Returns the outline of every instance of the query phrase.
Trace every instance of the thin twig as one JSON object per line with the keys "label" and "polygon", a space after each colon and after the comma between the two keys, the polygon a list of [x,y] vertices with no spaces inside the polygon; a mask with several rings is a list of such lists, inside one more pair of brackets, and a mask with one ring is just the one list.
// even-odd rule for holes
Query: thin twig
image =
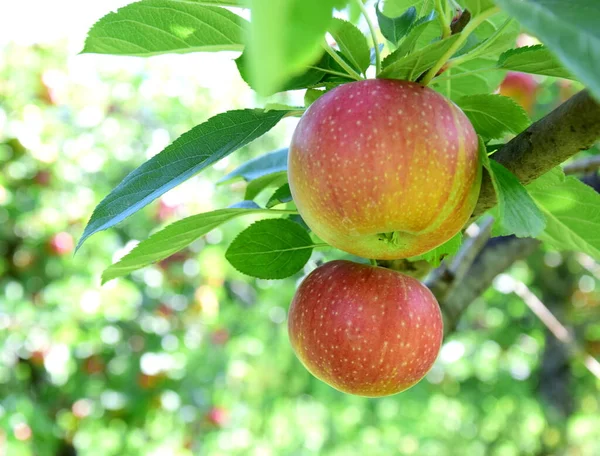
{"label": "thin twig", "polygon": [[540,299],[521,281],[514,280],[513,285],[513,290],[516,295],[520,297],[523,301],[557,339],[563,343],[569,348],[573,355],[582,359],[585,366],[596,378],[600,379],[600,363],[581,348],[567,328],[557,319]]}
{"label": "thin twig", "polygon": [[576,174],[586,174],[599,169],[600,167],[600,155],[594,155],[577,160],[572,162],[565,165],[563,169],[565,174],[569,175]]}
{"label": "thin twig", "polygon": [[450,266],[450,271],[454,274],[455,280],[460,281],[464,276],[473,263],[478,254],[484,247],[491,235],[492,227],[494,223],[494,218],[490,216],[485,216],[480,225],[476,225],[478,230],[477,234],[466,239],[462,247],[454,258]]}
{"label": "thin twig", "polygon": [[468,236],[463,243],[459,251],[449,264],[445,262],[438,268],[432,272],[426,281],[426,285],[430,288],[439,301],[443,301],[453,288],[459,284],[475,260],[477,256],[485,246],[491,235],[491,231],[494,220],[491,216],[485,218],[480,225],[472,224],[467,230],[467,232],[472,230],[472,226],[477,232],[472,236]]}

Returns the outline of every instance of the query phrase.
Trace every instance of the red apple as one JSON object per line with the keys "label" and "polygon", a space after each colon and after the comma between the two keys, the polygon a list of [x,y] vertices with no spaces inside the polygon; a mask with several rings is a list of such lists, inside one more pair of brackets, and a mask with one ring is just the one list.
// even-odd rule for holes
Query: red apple
{"label": "red apple", "polygon": [[69,233],[65,232],[59,232],[52,236],[49,242],[49,248],[51,252],[56,255],[65,255],[69,253],[73,250],[74,246],[74,242],[72,237]]}
{"label": "red apple", "polygon": [[291,344],[299,359],[314,376],[341,391],[362,396],[377,397],[398,393],[412,386],[424,377],[434,363],[441,345],[443,334],[443,324],[439,307],[432,293],[416,279],[388,269],[339,260],[327,263],[313,271],[301,284],[290,306],[288,327]]}
{"label": "red apple", "polygon": [[533,110],[534,104],[535,102],[538,83],[532,75],[518,72],[509,72],[501,84],[499,90],[500,94],[511,98],[519,104],[530,114]]}
{"label": "red apple", "polygon": [[299,211],[310,228],[321,238],[333,246],[362,257],[382,259],[394,259],[415,256],[431,250],[454,236],[467,222],[477,201],[481,179],[477,136],[470,122],[461,110],[449,100],[429,88],[407,81],[372,79],[341,85],[322,96],[305,112],[295,131],[290,145],[288,163],[290,188]]}

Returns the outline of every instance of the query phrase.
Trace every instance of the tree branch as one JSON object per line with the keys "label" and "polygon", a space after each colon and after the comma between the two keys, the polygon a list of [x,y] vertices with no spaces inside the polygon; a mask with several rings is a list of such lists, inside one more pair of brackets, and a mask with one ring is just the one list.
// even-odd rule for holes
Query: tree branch
{"label": "tree branch", "polygon": [[[446,334],[453,332],[459,319],[469,305],[489,287],[497,275],[512,265],[515,261],[526,258],[538,248],[540,241],[530,238],[518,238],[514,236],[505,236],[490,239],[483,250],[478,254],[461,282],[455,286],[451,287],[447,294],[438,298],[444,315],[444,330]],[[431,289],[436,290],[435,286]]]}
{"label": "tree branch", "polygon": [[[509,169],[525,185],[549,171],[580,151],[589,149],[600,137],[600,104],[594,100],[587,90],[583,90],[574,96],[543,118],[533,124],[526,130],[514,138],[491,157]],[[496,196],[489,175],[484,173],[479,199],[471,219],[471,222],[496,204]]]}
{"label": "tree branch", "polygon": [[[467,307],[491,285],[495,277],[510,267],[515,261],[527,258],[539,247],[540,241],[530,238],[518,238],[514,236],[495,237],[488,241],[472,263],[460,282],[445,284],[436,283],[445,279],[436,273],[440,268],[432,273],[429,279],[426,283],[438,300],[444,314],[445,326],[445,333],[448,334],[454,330],[460,317]],[[600,176],[594,174],[589,176],[585,176],[580,180],[600,193]],[[600,278],[600,268],[597,272]],[[593,260],[587,265],[592,264]]]}

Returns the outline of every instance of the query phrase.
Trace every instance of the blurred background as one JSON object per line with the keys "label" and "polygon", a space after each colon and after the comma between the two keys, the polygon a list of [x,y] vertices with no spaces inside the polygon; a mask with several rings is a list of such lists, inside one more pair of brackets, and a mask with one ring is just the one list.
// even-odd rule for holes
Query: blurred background
{"label": "blurred background", "polygon": [[[313,378],[294,357],[287,339],[287,309],[301,275],[285,281],[262,281],[242,276],[224,261],[224,251],[235,235],[252,220],[233,221],[161,263],[100,287],[100,272],[149,233],[185,216],[226,206],[243,199],[244,182],[218,186],[214,183],[246,159],[287,145],[295,120],[286,120],[264,137],[167,194],[115,228],[92,237],[75,257],[72,249],[95,205],[128,173],[187,130],[222,111],[261,104],[240,79],[230,56],[198,54],[143,59],[79,54],[88,27],[110,9],[129,2],[20,1],[0,7],[0,455],[377,455],[600,455],[600,383],[570,349],[553,338],[520,297],[513,293],[515,281],[524,282],[569,327],[574,329],[579,346],[592,356],[600,355],[600,265],[583,255],[541,251],[499,276],[492,288],[469,307],[457,330],[447,338],[435,366],[425,379],[406,393],[378,400],[344,395]],[[515,97],[537,119],[579,90],[573,84],[524,75],[511,75],[502,87],[503,94]],[[315,253],[305,272],[331,257]]]}

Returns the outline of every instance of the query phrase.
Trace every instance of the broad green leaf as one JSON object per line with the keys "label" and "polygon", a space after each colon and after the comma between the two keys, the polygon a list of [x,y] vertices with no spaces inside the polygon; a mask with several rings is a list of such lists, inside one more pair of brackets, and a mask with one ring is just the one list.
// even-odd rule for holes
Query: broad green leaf
{"label": "broad green leaf", "polygon": [[550,50],[544,46],[540,45],[524,47],[509,50],[503,53],[500,57],[497,66],[502,69],[521,72],[530,73],[563,78],[573,79],[573,75],[566,69],[562,65]]}
{"label": "broad green leaf", "polygon": [[322,44],[325,34],[332,22],[333,8],[344,7],[348,0],[250,0],[252,18],[249,33],[248,53],[251,84],[259,94],[268,95],[277,92],[291,77],[302,73],[308,65],[314,64],[322,53]]}
{"label": "broad green leaf", "polygon": [[398,17],[411,7],[415,7],[418,17],[425,16],[433,10],[435,0],[384,0],[381,10],[387,17]]}
{"label": "broad green leaf", "polygon": [[288,148],[284,148],[276,151],[270,152],[248,161],[237,168],[219,180],[218,184],[224,183],[239,178],[249,181],[253,180],[265,175],[288,170],[287,169]]}
{"label": "broad green leaf", "polygon": [[530,120],[525,110],[512,99],[501,95],[483,94],[464,97],[458,100],[457,104],[467,116],[473,125],[477,133],[486,139],[502,138],[507,133],[512,133],[517,134],[526,129],[530,124]]}
{"label": "broad green leaf", "polygon": [[600,194],[593,189],[572,176],[566,177],[561,172],[558,179],[556,173],[550,173],[541,177],[527,186],[529,192],[546,217],[547,222],[545,230],[537,237],[552,247],[561,250],[582,252],[592,256],[595,260],[600,260]]}
{"label": "broad green leaf", "polygon": [[[520,32],[520,27],[517,21],[511,18],[506,13],[500,13],[489,18],[476,28],[472,35],[475,39],[476,44],[470,49],[458,53],[460,54],[466,52],[469,59],[485,57],[493,57],[497,58],[499,54],[514,46],[517,38]],[[465,55],[464,59],[468,58]]]}
{"label": "broad green leaf", "polygon": [[587,0],[571,0],[567,1],[553,0],[496,0],[497,4],[514,17],[532,34],[538,37],[577,78],[588,87],[595,96],[600,98],[600,29],[598,23],[600,16],[600,2]]}
{"label": "broad green leaf", "polygon": [[247,205],[247,207],[241,207],[221,209],[188,217],[176,222],[157,232],[138,244],[135,248],[116,263],[112,265],[103,272],[102,279],[103,283],[131,272],[163,259],[186,247],[200,237],[205,235],[215,228],[237,217],[252,214],[277,214],[279,212],[261,208],[255,205]]}
{"label": "broad green leaf", "polygon": [[345,59],[359,72],[365,72],[370,65],[370,50],[365,36],[356,26],[349,22],[336,18],[333,21],[330,32]]}
{"label": "broad green leaf", "polygon": [[394,17],[390,17],[384,14],[380,9],[380,0],[375,5],[377,19],[381,33],[386,39],[395,45],[405,36],[413,22],[414,22],[417,16],[416,8],[413,6],[409,8],[399,16]]}
{"label": "broad green leaf", "polygon": [[[303,89],[313,86],[322,80],[327,74],[320,69],[329,69],[330,65],[329,61],[330,57],[324,54],[319,61],[314,63],[314,66],[307,67],[299,75],[291,76],[279,86],[272,91],[262,95],[271,95],[277,92],[281,92],[285,91]],[[251,77],[249,67],[249,61],[247,56],[247,52],[243,52],[235,61],[239,73],[242,78],[253,90],[257,91],[257,87],[254,86]]]}
{"label": "broad green leaf", "polygon": [[286,203],[292,201],[291,189],[288,182],[277,189],[269,199],[266,205],[267,209],[273,207],[279,204]]}
{"label": "broad green leaf", "polygon": [[219,2],[197,2],[174,0],[144,0],[127,5],[105,16],[95,23],[89,31],[82,53],[92,53],[137,56],[149,56],[167,53],[185,53],[203,51],[241,51],[243,47],[243,29],[248,24],[246,20],[226,9],[215,6],[205,6],[212,4],[219,4]]}
{"label": "broad green leaf", "polygon": [[[413,51],[417,47],[420,40],[427,44],[432,41],[433,36],[439,37],[441,34],[441,30],[437,20],[435,12],[431,12],[429,15],[420,18],[412,24],[407,34],[400,44],[397,50],[394,52],[398,58],[403,57]],[[421,36],[427,31],[431,30],[431,33],[425,34],[425,38],[421,40]]]}
{"label": "broad green leaf", "polygon": [[312,89],[307,89],[304,96],[304,101],[305,107],[308,107],[324,94],[325,94],[325,90],[320,90],[310,88]]}
{"label": "broad green leaf", "polygon": [[225,257],[238,271],[251,276],[263,279],[282,279],[290,276],[301,270],[311,256],[314,245],[307,231],[298,224],[292,221],[284,219],[271,219],[256,222],[238,235],[226,252]]}
{"label": "broad green leaf", "polygon": [[490,173],[498,202],[497,208],[498,214],[498,221],[504,230],[503,234],[514,234],[518,237],[536,237],[544,230],[546,223],[545,217],[525,188],[520,182],[517,177],[502,165],[494,160],[488,160],[487,168]]}
{"label": "broad green leaf", "polygon": [[474,17],[489,9],[490,8],[494,7],[494,2],[491,0],[458,0],[458,3],[467,9],[468,9],[472,17]]}
{"label": "broad green leaf", "polygon": [[410,258],[413,261],[420,260],[424,260],[436,267],[440,265],[442,260],[449,256],[453,256],[459,251],[462,244],[463,238],[462,232],[459,232],[453,237],[441,245],[417,257]]}
{"label": "broad green leaf", "polygon": [[282,185],[287,182],[287,171],[280,171],[273,173],[264,175],[253,180],[249,182],[246,188],[245,197],[243,197],[247,200],[252,200],[258,196],[262,191],[268,188],[278,187]]}
{"label": "broad green leaf", "polygon": [[445,39],[435,42],[404,57],[398,59],[395,53],[390,54],[383,62],[384,68],[379,77],[414,81],[424,72],[433,66],[449,49],[459,36],[454,35]]}
{"label": "broad green leaf", "polygon": [[433,80],[431,86],[434,89],[455,102],[465,96],[469,95],[490,93],[496,90],[506,75],[506,71],[496,69],[496,61],[494,58],[478,58],[449,69]]}
{"label": "broad green leaf", "polygon": [[204,123],[197,126],[181,136],[165,149],[132,172],[96,207],[77,246],[78,249],[88,237],[97,232],[111,227],[145,206],[158,197],[214,163],[269,131],[286,115],[286,111],[269,111],[245,109],[226,112],[213,117]]}

